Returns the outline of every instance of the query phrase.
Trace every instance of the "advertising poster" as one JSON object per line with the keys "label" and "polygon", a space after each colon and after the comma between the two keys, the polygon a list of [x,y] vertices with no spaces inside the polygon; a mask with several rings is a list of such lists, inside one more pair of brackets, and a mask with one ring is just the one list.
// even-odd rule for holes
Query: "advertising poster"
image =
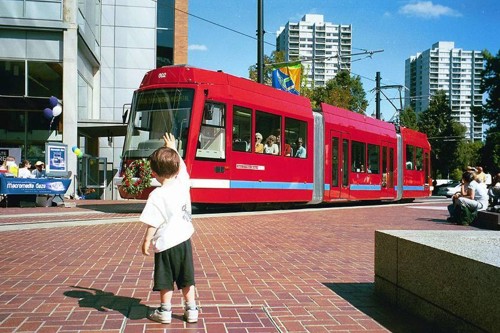
{"label": "advertising poster", "polygon": [[7,157],[7,156],[11,156],[15,158],[17,164],[19,164],[21,161],[21,149],[19,148],[6,148],[0,147],[0,164],[2,164]]}
{"label": "advertising poster", "polygon": [[46,172],[48,176],[66,176],[68,172],[67,165],[67,145],[60,143],[46,143]]}

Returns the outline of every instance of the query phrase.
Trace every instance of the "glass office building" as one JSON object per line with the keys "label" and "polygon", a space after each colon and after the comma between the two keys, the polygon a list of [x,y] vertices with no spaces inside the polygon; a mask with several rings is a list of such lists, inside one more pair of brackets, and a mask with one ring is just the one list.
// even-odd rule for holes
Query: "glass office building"
{"label": "glass office building", "polygon": [[[46,141],[65,143],[69,147],[78,146],[88,155],[105,157],[114,168],[118,168],[125,129],[122,120],[122,114],[131,101],[133,92],[139,85],[145,72],[158,66],[187,63],[187,0],[114,0],[0,0],[0,147],[22,148],[22,158],[32,161],[43,160]],[[61,115],[47,119],[43,111],[48,105],[49,96],[56,96],[64,107]],[[68,167],[75,173],[77,168],[77,157],[69,153]]]}

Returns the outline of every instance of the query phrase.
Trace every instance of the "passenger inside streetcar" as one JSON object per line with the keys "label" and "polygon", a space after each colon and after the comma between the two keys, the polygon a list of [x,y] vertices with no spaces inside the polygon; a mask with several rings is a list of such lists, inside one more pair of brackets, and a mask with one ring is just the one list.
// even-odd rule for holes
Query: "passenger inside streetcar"
{"label": "passenger inside streetcar", "polygon": [[273,135],[269,135],[266,140],[266,143],[264,147],[264,153],[268,154],[279,155],[279,148],[277,144],[276,143],[276,137]]}
{"label": "passenger inside streetcar", "polygon": [[283,149],[283,156],[287,156],[288,157],[293,156],[293,150],[289,143],[288,139],[285,139],[285,143]]}
{"label": "passenger inside streetcar", "polygon": [[304,158],[306,158],[306,150],[304,146],[303,145],[303,139],[299,137],[297,140],[297,150],[295,154],[295,157]]}
{"label": "passenger inside streetcar", "polygon": [[255,135],[255,152],[258,153],[263,153],[264,149],[264,145],[262,142],[262,140],[263,138],[261,133],[257,132]]}

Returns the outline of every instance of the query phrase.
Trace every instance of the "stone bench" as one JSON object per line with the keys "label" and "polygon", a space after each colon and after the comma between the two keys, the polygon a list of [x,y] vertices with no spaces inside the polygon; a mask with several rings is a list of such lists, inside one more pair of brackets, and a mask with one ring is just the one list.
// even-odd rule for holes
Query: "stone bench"
{"label": "stone bench", "polygon": [[480,211],[479,210],[478,215],[473,224],[473,226],[483,229],[496,230],[500,230],[500,213],[494,212],[484,211]]}
{"label": "stone bench", "polygon": [[445,331],[462,332],[500,332],[500,233],[493,231],[476,230],[422,231],[375,231],[375,292],[392,303],[436,325]]}

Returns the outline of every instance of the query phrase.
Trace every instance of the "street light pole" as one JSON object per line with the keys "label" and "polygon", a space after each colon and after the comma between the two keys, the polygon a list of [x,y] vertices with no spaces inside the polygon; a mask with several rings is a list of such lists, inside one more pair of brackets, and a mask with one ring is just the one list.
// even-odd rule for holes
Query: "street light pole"
{"label": "street light pole", "polygon": [[263,59],[264,47],[264,41],[263,34],[264,36],[263,21],[263,0],[258,0],[258,6],[257,10],[258,18],[257,22],[258,26],[257,33],[257,44],[258,42],[257,49],[257,82],[263,83],[263,73],[264,63]]}

